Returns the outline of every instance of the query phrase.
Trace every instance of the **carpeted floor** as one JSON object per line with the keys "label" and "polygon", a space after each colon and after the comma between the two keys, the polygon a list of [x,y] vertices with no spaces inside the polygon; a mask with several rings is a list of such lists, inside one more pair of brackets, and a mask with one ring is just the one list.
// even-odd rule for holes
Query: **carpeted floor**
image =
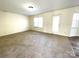
{"label": "carpeted floor", "polygon": [[8,58],[12,57],[10,58],[23,58],[21,57],[26,58],[71,58],[75,57],[72,47],[67,37],[56,35],[52,34],[48,34],[34,31],[26,31],[28,32],[23,32],[15,34],[5,36],[1,37],[0,38],[0,57]]}
{"label": "carpeted floor", "polygon": [[75,54],[78,58],[79,56],[79,37],[77,36],[75,37],[73,37],[69,38],[74,51]]}

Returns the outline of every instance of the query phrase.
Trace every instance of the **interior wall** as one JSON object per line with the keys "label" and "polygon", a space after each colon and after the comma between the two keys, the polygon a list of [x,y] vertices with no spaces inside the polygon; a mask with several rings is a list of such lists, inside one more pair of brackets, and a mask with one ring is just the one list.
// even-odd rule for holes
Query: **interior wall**
{"label": "interior wall", "polygon": [[15,33],[25,31],[29,29],[29,27],[28,16],[25,16],[18,14],[7,12],[0,11],[0,36],[2,36]]}
{"label": "interior wall", "polygon": [[[79,6],[75,7],[59,10],[53,11],[40,14],[28,17],[29,16],[25,16],[18,14],[7,12],[0,11],[0,36],[2,36],[15,33],[24,31],[29,30],[30,27],[30,30],[34,30],[48,33],[58,34],[59,35],[70,36],[71,27],[72,23],[73,14],[75,13],[79,13]],[[59,32],[57,33],[52,32],[52,17],[56,15],[59,15],[60,17],[60,23],[59,28]],[[44,22],[43,24],[43,28],[35,28],[33,25],[33,21],[34,17],[36,17],[37,16],[42,16],[43,18],[43,22]],[[79,27],[77,30],[77,36],[79,36]]]}
{"label": "interior wall", "polygon": [[[30,23],[31,21],[30,26],[33,31],[34,30],[48,33],[58,34],[59,35],[70,36],[71,27],[72,23],[73,14],[75,13],[79,13],[79,6],[76,7],[68,8],[60,10],[53,11],[40,14],[36,15],[30,17]],[[59,32],[57,33],[52,32],[52,17],[56,15],[59,15],[60,17],[60,23],[59,28]],[[37,17],[35,16],[39,16],[43,17],[43,22],[44,20],[43,27],[44,28],[35,28],[33,25],[33,21],[34,17]],[[79,35],[79,28],[78,31],[77,35]]]}

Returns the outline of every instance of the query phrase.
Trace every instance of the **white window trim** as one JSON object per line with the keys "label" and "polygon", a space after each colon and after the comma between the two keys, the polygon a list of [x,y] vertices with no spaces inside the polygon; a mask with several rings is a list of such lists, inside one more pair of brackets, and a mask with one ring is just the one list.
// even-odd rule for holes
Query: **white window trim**
{"label": "white window trim", "polygon": [[[76,36],[77,35],[77,31],[79,27],[79,13],[75,13],[74,12],[72,19],[72,23],[70,32],[70,36]],[[77,15],[78,14],[78,16],[74,16],[76,14]],[[75,22],[75,20],[76,20],[76,21]],[[75,25],[74,26],[74,24],[75,24]]]}
{"label": "white window trim", "polygon": [[[55,33],[59,33],[59,29],[60,23],[60,16],[58,15],[56,15],[52,17],[52,32]],[[56,23],[58,22],[54,21],[54,17],[59,17],[58,24],[56,26]],[[55,23],[54,24],[54,22],[55,22]],[[57,27],[59,28],[56,28]]]}
{"label": "white window trim", "polygon": [[[33,25],[34,27],[41,28],[43,27],[43,17],[34,17],[34,22]],[[38,19],[36,19],[36,21],[35,21],[35,18],[38,18]],[[41,18],[40,20],[39,18]],[[38,21],[37,21],[38,20]],[[40,22],[39,22],[40,21]]]}

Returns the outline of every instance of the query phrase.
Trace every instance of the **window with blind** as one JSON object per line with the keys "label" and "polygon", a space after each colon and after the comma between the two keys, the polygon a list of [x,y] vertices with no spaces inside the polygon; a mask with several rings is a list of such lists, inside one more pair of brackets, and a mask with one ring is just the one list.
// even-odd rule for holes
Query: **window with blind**
{"label": "window with blind", "polygon": [[60,20],[60,16],[53,16],[52,23],[52,30],[54,33],[58,33],[59,32],[59,28]]}
{"label": "window with blind", "polygon": [[72,36],[76,36],[77,34],[77,30],[79,26],[79,13],[74,13],[73,15],[73,19],[71,29],[70,35]]}
{"label": "window with blind", "polygon": [[43,18],[41,17],[35,17],[34,20],[34,27],[37,27],[42,28],[43,26]]}

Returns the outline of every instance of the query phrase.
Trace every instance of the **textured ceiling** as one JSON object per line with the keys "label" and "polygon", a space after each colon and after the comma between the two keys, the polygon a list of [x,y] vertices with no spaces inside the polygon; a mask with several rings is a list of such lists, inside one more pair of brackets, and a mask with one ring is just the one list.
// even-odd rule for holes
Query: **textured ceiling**
{"label": "textured ceiling", "polygon": [[[66,8],[79,5],[79,0],[0,0],[0,10],[12,12],[18,13],[26,15],[33,15],[41,13],[48,11],[59,9],[64,8]],[[35,11],[28,11],[24,6],[25,4],[30,3],[31,2],[36,5],[38,9]]]}

